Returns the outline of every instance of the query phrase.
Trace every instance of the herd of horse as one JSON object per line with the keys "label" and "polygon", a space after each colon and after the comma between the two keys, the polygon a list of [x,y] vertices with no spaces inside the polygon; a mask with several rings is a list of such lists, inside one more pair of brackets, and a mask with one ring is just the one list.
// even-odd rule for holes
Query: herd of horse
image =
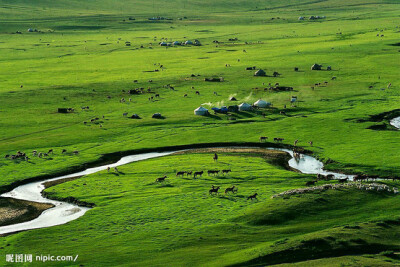
{"label": "herd of horse", "polygon": [[[19,151],[17,151],[16,154],[6,154],[5,157],[6,159],[17,160],[22,160],[29,161],[30,159],[27,153]],[[36,150],[33,150],[32,152],[32,156],[35,157],[44,158],[49,156],[50,155],[54,154],[54,150],[52,149],[50,149],[46,152],[40,152]],[[76,150],[72,152],[74,155],[78,155],[80,151]],[[66,149],[62,149],[61,154],[64,154],[68,151]]]}
{"label": "herd of horse", "polygon": [[[197,172],[189,171],[179,171],[177,172],[176,173],[176,177],[192,176],[192,174],[195,179],[198,175],[199,176],[201,177],[204,173],[204,171],[195,171]],[[217,175],[221,172],[225,177],[225,174],[229,174],[231,171],[231,169],[225,169],[221,171],[219,170],[208,170],[207,172],[208,176],[213,176]],[[226,194],[230,193],[234,194],[238,192],[238,188],[234,185],[225,189],[224,193]],[[209,190],[209,194],[212,195],[218,195],[221,187],[212,185],[211,189]],[[161,183],[165,182],[168,177],[165,175],[162,177],[156,178],[155,182],[157,183]],[[256,193],[252,195],[251,195],[246,199],[248,200],[256,200],[258,194]],[[215,153],[214,159],[219,157]]]}

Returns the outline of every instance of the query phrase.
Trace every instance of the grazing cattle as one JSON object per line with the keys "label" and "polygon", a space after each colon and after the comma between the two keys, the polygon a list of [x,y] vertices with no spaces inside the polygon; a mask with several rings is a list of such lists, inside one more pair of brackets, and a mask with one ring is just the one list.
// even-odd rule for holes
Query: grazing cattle
{"label": "grazing cattle", "polygon": [[156,181],[157,182],[164,182],[167,177],[168,176],[164,176],[164,177],[157,178]]}
{"label": "grazing cattle", "polygon": [[198,91],[195,92],[197,93],[195,94],[200,95],[200,92]]}
{"label": "grazing cattle", "polygon": [[248,196],[247,200],[250,200],[257,199],[257,195],[259,194],[255,193],[252,195]]}
{"label": "grazing cattle", "polygon": [[215,161],[219,160],[218,159],[218,157],[217,153],[215,153],[213,159]]}
{"label": "grazing cattle", "polygon": [[237,188],[235,186],[231,186],[231,187],[226,188],[224,193],[227,194],[228,192],[237,193]]}
{"label": "grazing cattle", "polygon": [[53,149],[51,149],[46,153],[49,154],[53,154]]}
{"label": "grazing cattle", "polygon": [[155,97],[159,98],[161,96],[159,94],[155,94]]}
{"label": "grazing cattle", "polygon": [[331,78],[331,80],[336,80],[338,78],[334,76],[334,77]]}
{"label": "grazing cattle", "polygon": [[8,154],[4,156],[6,157],[4,158],[9,158],[11,156]]}
{"label": "grazing cattle", "polygon": [[126,117],[128,114],[128,112],[124,113],[123,112],[123,117]]}
{"label": "grazing cattle", "polygon": [[260,142],[265,142],[268,138],[269,137],[263,136],[262,136],[259,138]]}
{"label": "grazing cattle", "polygon": [[191,171],[190,171],[186,172],[186,174],[187,176],[191,176],[193,172]]}
{"label": "grazing cattle", "polygon": [[308,181],[307,183],[306,181],[306,186],[312,186],[316,184],[318,182],[316,181]]}
{"label": "grazing cattle", "polygon": [[196,178],[198,176],[202,177],[201,176],[203,175],[204,171],[198,171],[200,172],[195,172],[194,174],[194,178]]}
{"label": "grazing cattle", "polygon": [[285,139],[283,138],[274,138],[274,140],[273,138],[274,142],[281,142]]}
{"label": "grazing cattle", "polygon": [[25,161],[29,161],[30,158],[26,156],[25,155],[25,159],[24,157]]}
{"label": "grazing cattle", "polygon": [[297,138],[294,142],[294,146],[296,146],[299,140]]}
{"label": "grazing cattle", "polygon": [[85,126],[87,123],[86,121],[83,122]]}
{"label": "grazing cattle", "polygon": [[286,112],[284,111],[280,111],[281,116],[282,115],[286,115]]}
{"label": "grazing cattle", "polygon": [[79,153],[80,152],[76,150],[74,151],[73,152],[74,155],[78,155]]}
{"label": "grazing cattle", "polygon": [[176,173],[176,176],[182,176],[183,178],[183,175],[187,172],[185,171],[180,171]]}
{"label": "grazing cattle", "polygon": [[107,170],[107,172],[110,172],[111,169],[108,165]]}
{"label": "grazing cattle", "polygon": [[220,189],[220,186],[216,187],[213,186],[209,191],[209,194],[215,194],[213,193],[218,194],[218,190]]}
{"label": "grazing cattle", "polygon": [[222,172],[224,175],[229,173],[230,172],[232,171],[229,169],[225,169],[227,170],[222,170]]}
{"label": "grazing cattle", "polygon": [[63,154],[67,152],[66,148],[65,150],[64,148],[61,153]]}
{"label": "grazing cattle", "polygon": [[184,93],[184,97],[187,97],[189,95],[185,94]]}
{"label": "grazing cattle", "polygon": [[119,171],[117,167],[114,167],[115,172],[119,173]]}
{"label": "grazing cattle", "polygon": [[309,141],[309,144],[312,148],[313,144],[313,141]]}
{"label": "grazing cattle", "polygon": [[339,184],[340,183],[344,183],[348,182],[349,178],[341,178],[343,179],[338,179]]}
{"label": "grazing cattle", "polygon": [[220,172],[219,170],[208,170],[207,172],[209,176],[214,175],[214,176]]}

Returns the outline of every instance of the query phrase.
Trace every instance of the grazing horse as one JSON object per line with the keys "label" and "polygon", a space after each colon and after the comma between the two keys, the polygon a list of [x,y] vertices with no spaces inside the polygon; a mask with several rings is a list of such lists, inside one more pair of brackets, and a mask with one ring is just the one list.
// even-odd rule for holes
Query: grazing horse
{"label": "grazing horse", "polygon": [[226,170],[222,170],[222,174],[224,175],[229,173],[230,171],[231,173],[231,169],[224,169]]}
{"label": "grazing horse", "polygon": [[227,194],[229,192],[236,193],[237,192],[237,188],[234,186],[232,186],[225,189],[225,194]]}
{"label": "grazing horse", "polygon": [[308,181],[307,183],[306,181],[306,186],[312,186],[316,184],[318,182],[316,181]]}
{"label": "grazing horse", "polygon": [[218,190],[220,189],[220,186],[214,187],[214,186],[209,190],[209,194],[211,194],[212,196],[213,193],[218,194]]}
{"label": "grazing horse", "polygon": [[197,178],[195,177],[200,176],[201,177],[204,172],[205,171],[198,171],[200,172],[195,172],[194,174],[194,178]]}
{"label": "grazing horse", "polygon": [[255,193],[252,195],[248,196],[247,200],[250,200],[257,199],[257,195],[259,194]]}
{"label": "grazing horse", "polygon": [[265,142],[268,138],[269,137],[263,136],[262,136],[259,138],[260,142]]}
{"label": "grazing horse", "polygon": [[215,153],[213,159],[215,161],[219,160],[218,159],[218,157],[217,153]]}
{"label": "grazing horse", "polygon": [[167,177],[168,176],[164,176],[164,177],[157,178],[156,181],[157,182],[164,182]]}
{"label": "grazing horse", "polygon": [[182,176],[183,177],[185,173],[188,173],[185,171],[180,171],[176,173],[176,176]]}

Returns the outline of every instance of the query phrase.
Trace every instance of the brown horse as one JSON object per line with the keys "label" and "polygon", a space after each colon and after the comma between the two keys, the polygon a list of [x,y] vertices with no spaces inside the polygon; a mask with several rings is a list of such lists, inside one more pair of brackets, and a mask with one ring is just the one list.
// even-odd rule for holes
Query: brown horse
{"label": "brown horse", "polygon": [[204,172],[205,171],[198,171],[200,172],[195,172],[194,174],[194,178],[197,178],[195,177],[200,176],[201,177]]}
{"label": "brown horse", "polygon": [[220,189],[220,186],[215,187],[213,186],[214,187],[209,190],[209,194],[211,194],[212,196],[213,193],[218,194],[218,190]]}
{"label": "brown horse", "polygon": [[217,153],[215,153],[213,159],[214,161],[218,161],[218,157]]}
{"label": "brown horse", "polygon": [[259,194],[255,193],[254,194],[249,196],[247,199],[248,200],[250,200],[257,199],[257,195]]}
{"label": "brown horse", "polygon": [[164,182],[167,177],[168,176],[163,176],[165,177],[160,177],[156,179],[156,182]]}
{"label": "brown horse", "polygon": [[225,194],[227,194],[229,192],[236,193],[237,192],[237,188],[234,186],[232,186],[225,189]]}

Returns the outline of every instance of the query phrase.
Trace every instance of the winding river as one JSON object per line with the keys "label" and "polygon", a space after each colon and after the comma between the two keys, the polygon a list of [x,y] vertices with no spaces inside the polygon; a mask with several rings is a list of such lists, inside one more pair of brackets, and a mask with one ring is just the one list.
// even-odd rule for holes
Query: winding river
{"label": "winding river", "polygon": [[400,129],[400,117],[397,117],[393,119],[390,121],[390,124],[399,129]]}
{"label": "winding river", "polygon": [[[49,203],[54,205],[54,207],[46,210],[39,216],[33,220],[21,223],[0,227],[0,234],[6,234],[33,229],[49,227],[64,224],[82,216],[91,208],[83,207],[77,205],[45,198],[42,196],[42,192],[45,188],[44,183],[57,180],[92,174],[100,171],[105,170],[109,167],[115,167],[138,161],[160,157],[170,155],[174,153],[184,151],[183,149],[179,151],[161,152],[157,152],[138,154],[124,157],[115,163],[87,169],[83,171],[67,175],[36,182],[34,182],[19,186],[9,192],[2,194],[1,197],[6,197],[42,203]],[[338,173],[330,172],[323,170],[323,163],[312,157],[307,155],[301,154],[299,159],[294,159],[292,150],[277,148],[264,148],[266,149],[283,151],[290,154],[292,158],[288,162],[289,166],[305,174],[332,174],[337,178],[347,178],[352,179],[353,175],[347,175]],[[245,148],[236,146],[230,148]]]}

